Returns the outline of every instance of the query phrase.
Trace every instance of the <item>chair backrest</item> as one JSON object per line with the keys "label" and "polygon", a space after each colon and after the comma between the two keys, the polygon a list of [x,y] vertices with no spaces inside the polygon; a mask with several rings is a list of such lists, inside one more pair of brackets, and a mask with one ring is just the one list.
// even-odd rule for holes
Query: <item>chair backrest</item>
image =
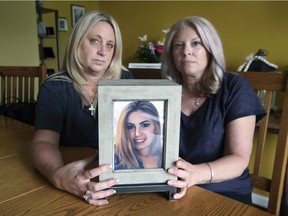
{"label": "chair backrest", "polygon": [[[253,187],[265,191],[269,192],[268,212],[279,216],[280,211],[281,201],[285,179],[287,161],[288,147],[288,74],[280,72],[233,72],[246,78],[250,83],[256,92],[264,94],[263,104],[267,112],[267,114],[261,121],[259,125],[259,129],[254,164],[253,171],[251,171],[251,178],[253,183]],[[284,92],[283,103],[280,108],[281,115],[275,154],[274,159],[274,164],[272,172],[272,179],[261,176],[261,166],[263,163],[263,157],[265,144],[269,122],[272,97],[273,92],[279,93],[277,92]]]}
{"label": "chair backrest", "polygon": [[[17,102],[17,98],[22,101],[34,100],[36,91],[42,83],[46,77],[47,73],[47,68],[45,64],[40,64],[40,66],[0,66],[1,91],[0,97],[2,103],[5,98],[7,103]],[[40,83],[37,88],[37,82]]]}

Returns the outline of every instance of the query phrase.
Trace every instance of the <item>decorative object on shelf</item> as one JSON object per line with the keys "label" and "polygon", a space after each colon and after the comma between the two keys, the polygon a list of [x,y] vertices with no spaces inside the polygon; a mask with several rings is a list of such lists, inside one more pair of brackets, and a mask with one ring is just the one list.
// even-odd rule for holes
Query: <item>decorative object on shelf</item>
{"label": "decorative object on shelf", "polygon": [[43,47],[43,55],[44,59],[54,59],[55,57],[52,47]]}
{"label": "decorative object on shelf", "polygon": [[263,49],[259,49],[257,53],[254,55],[253,53],[249,54],[246,58],[246,60],[243,64],[238,67],[237,71],[245,71],[243,72],[250,71],[260,71],[267,72],[276,71],[278,68],[279,67],[275,64],[269,62],[266,58],[267,54],[268,56],[268,51],[267,51]]}
{"label": "decorative object on shelf", "polygon": [[[163,53],[164,47],[165,38],[162,39],[162,41],[152,41],[148,42],[147,39],[147,34],[143,35],[145,36],[139,37],[137,37],[141,40],[142,44],[138,47],[137,54],[137,55],[141,62],[148,63],[160,63],[161,61],[161,54]],[[170,30],[168,29],[166,30],[162,30],[165,34]]]}
{"label": "decorative object on shelf", "polygon": [[54,28],[52,27],[46,27],[46,36],[54,36],[55,38],[55,35]]}
{"label": "decorative object on shelf", "polygon": [[75,5],[71,5],[72,15],[72,25],[73,27],[76,23],[85,12],[85,7],[83,6]]}
{"label": "decorative object on shelf", "polygon": [[67,19],[64,17],[59,17],[58,20],[58,27],[59,31],[68,31]]}
{"label": "decorative object on shelf", "polygon": [[44,37],[46,34],[46,24],[42,21],[38,21],[37,26],[38,36],[40,37]]}

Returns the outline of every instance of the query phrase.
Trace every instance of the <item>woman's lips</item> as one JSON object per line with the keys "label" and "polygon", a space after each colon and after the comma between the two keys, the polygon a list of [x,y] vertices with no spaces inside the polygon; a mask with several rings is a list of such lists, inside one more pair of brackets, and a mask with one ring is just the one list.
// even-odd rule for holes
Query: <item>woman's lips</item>
{"label": "woman's lips", "polygon": [[141,143],[145,141],[145,139],[143,138],[139,139],[134,139],[135,143]]}

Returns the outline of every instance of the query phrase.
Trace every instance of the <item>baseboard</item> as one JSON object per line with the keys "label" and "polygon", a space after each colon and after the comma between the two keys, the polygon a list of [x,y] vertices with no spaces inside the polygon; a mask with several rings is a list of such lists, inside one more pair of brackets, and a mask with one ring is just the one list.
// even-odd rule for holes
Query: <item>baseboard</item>
{"label": "baseboard", "polygon": [[268,197],[254,193],[252,193],[252,203],[258,206],[260,206],[264,208],[268,208],[268,201],[269,201]]}

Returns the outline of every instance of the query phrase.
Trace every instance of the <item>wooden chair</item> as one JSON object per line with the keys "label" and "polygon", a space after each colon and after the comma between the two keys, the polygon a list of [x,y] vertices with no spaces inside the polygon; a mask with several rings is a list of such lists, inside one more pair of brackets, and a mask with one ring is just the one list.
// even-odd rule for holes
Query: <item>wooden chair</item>
{"label": "wooden chair", "polygon": [[[24,101],[35,100],[35,94],[46,77],[47,72],[47,68],[45,64],[41,64],[40,66],[0,66],[1,92],[0,97],[2,104],[4,99],[7,99],[6,103],[16,102],[19,98],[22,102]],[[37,87],[37,78],[38,80],[39,84]]]}
{"label": "wooden chair", "polygon": [[[267,110],[267,116],[262,119],[259,125],[259,132],[258,137],[253,171],[251,173],[251,178],[253,183],[253,187],[265,191],[269,192],[268,212],[279,216],[284,184],[287,164],[288,144],[288,74],[279,72],[234,72],[246,78],[257,92],[265,89],[265,97],[263,101],[265,109]],[[274,163],[271,180],[260,175],[261,168],[263,157],[265,144],[269,121],[272,96],[273,91],[280,92],[284,92],[283,104],[280,109],[281,111],[280,124],[277,141],[276,152],[274,158]]]}

